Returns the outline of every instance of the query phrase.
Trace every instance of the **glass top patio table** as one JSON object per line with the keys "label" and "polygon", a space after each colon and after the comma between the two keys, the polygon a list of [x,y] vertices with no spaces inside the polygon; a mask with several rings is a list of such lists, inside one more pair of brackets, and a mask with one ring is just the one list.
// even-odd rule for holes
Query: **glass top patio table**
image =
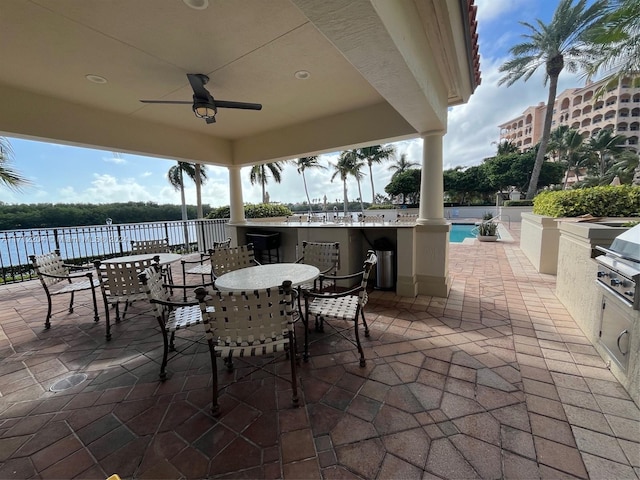
{"label": "glass top patio table", "polygon": [[100,262],[104,264],[113,263],[133,263],[158,256],[160,265],[165,265],[176,261],[181,259],[183,255],[172,253],[149,253],[145,254],[140,254],[121,256],[103,260]]}
{"label": "glass top patio table", "polygon": [[295,263],[277,263],[254,266],[232,271],[222,275],[215,280],[215,287],[222,291],[248,291],[260,289],[273,288],[281,285],[283,281],[290,280],[294,287],[302,284],[311,282],[319,276],[320,272],[318,268],[311,265]]}

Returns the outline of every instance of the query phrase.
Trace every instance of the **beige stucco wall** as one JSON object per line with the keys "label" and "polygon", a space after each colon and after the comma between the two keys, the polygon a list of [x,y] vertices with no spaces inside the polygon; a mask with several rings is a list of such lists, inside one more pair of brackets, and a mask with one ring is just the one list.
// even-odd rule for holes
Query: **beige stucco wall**
{"label": "beige stucco wall", "polygon": [[632,324],[629,364],[627,371],[623,371],[611,358],[609,354],[599,342],[603,295],[607,295],[607,301],[621,303],[613,294],[604,294],[604,289],[598,286],[596,282],[598,267],[594,257],[598,252],[596,246],[608,247],[616,236],[626,229],[621,227],[610,227],[605,225],[593,224],[560,222],[556,295],[608,365],[611,371],[630,394],[636,403],[640,405],[640,312],[625,307],[625,312],[636,317]]}
{"label": "beige stucco wall", "polygon": [[523,252],[531,262],[538,272],[548,274],[557,274],[559,232],[558,223],[554,218],[526,212],[521,212],[522,217],[520,247]]}

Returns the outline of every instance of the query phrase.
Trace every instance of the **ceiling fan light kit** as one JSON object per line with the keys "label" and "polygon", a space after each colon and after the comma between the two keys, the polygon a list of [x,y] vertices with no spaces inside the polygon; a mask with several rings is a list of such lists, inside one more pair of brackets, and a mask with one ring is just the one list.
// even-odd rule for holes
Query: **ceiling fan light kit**
{"label": "ceiling fan light kit", "polygon": [[218,108],[228,108],[254,110],[262,110],[262,104],[220,100],[215,100],[208,90],[204,86],[209,82],[209,76],[202,74],[186,74],[193,91],[193,101],[145,100],[139,100],[143,103],[178,104],[192,104],[192,109],[196,117],[204,119],[207,124],[216,122],[215,116]]}

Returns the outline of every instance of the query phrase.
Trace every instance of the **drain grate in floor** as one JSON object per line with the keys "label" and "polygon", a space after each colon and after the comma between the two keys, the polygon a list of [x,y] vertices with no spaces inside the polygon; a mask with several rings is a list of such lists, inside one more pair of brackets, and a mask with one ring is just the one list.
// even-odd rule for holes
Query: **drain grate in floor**
{"label": "drain grate in floor", "polygon": [[60,380],[56,382],[50,387],[50,391],[54,392],[58,392],[63,391],[76,386],[83,382],[87,379],[87,375],[83,373],[79,374],[74,374]]}

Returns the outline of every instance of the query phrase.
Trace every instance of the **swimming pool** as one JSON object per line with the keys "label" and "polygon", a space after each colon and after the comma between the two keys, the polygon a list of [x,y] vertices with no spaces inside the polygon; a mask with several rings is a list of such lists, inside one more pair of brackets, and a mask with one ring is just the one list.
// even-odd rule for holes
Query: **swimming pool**
{"label": "swimming pool", "polygon": [[474,224],[452,224],[449,236],[450,243],[461,243],[467,238],[475,238],[476,236],[472,229],[476,228]]}

